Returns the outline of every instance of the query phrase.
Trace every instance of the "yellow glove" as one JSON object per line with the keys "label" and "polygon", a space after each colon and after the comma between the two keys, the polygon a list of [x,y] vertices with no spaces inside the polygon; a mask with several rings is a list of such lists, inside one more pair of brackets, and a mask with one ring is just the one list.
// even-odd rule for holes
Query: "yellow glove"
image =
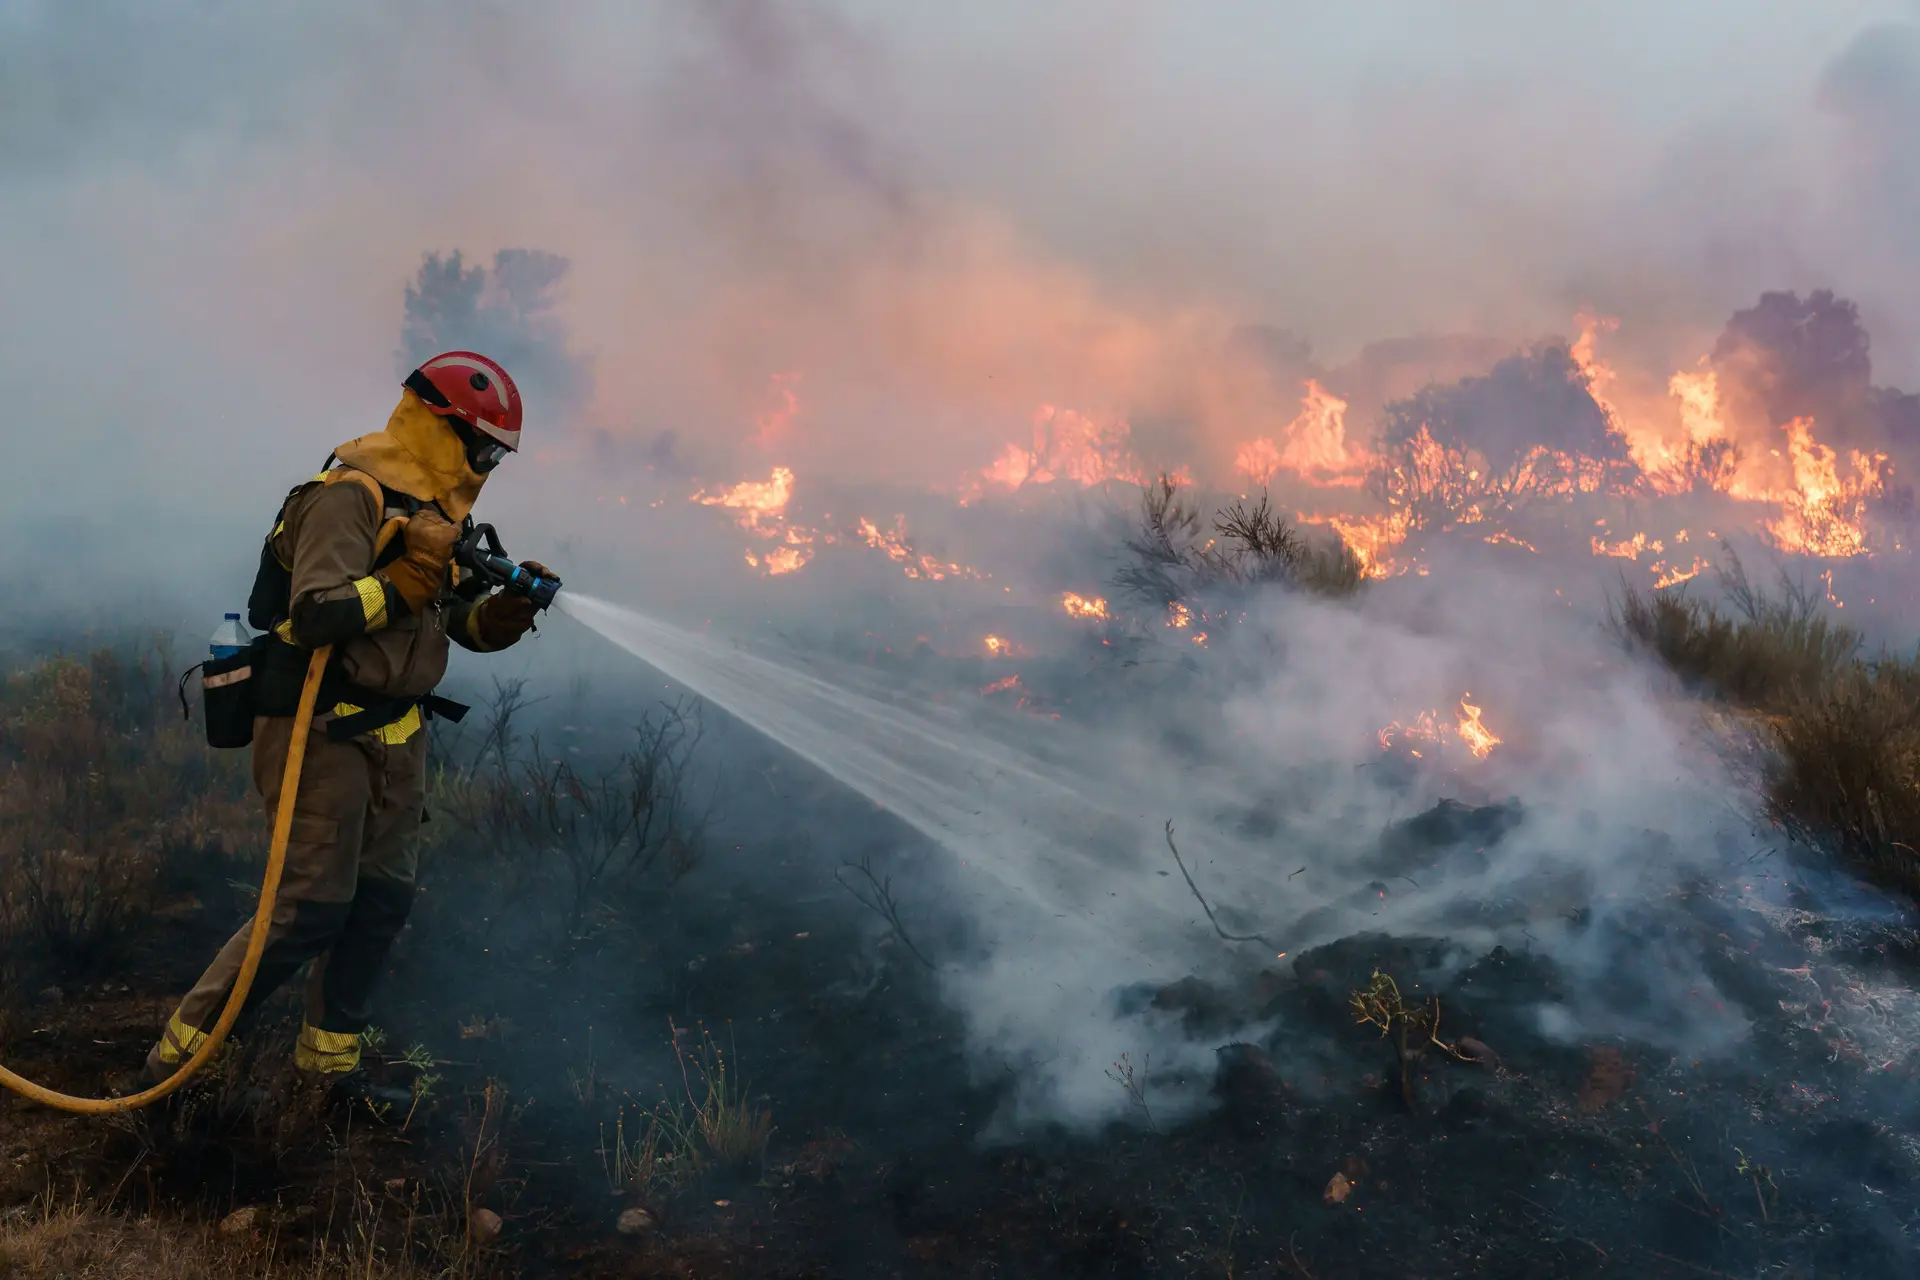
{"label": "yellow glove", "polygon": [[452,551],[460,535],[460,527],[429,509],[423,509],[410,519],[404,534],[406,550],[403,556],[381,571],[413,612],[418,614],[439,597],[445,585]]}

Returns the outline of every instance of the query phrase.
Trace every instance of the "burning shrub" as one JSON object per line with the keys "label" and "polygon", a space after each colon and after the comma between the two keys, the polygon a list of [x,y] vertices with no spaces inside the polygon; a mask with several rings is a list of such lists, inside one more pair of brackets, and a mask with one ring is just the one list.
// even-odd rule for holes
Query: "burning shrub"
{"label": "burning shrub", "polygon": [[1487,375],[1427,389],[1387,407],[1384,417],[1379,459],[1367,480],[1367,491],[1388,508],[1408,512],[1411,527],[1421,529],[1478,522],[1496,514],[1510,514],[1530,500],[1594,492],[1633,469],[1624,441],[1592,394],[1587,375],[1565,347],[1552,346],[1501,361]]}
{"label": "burning shrub", "polygon": [[1144,488],[1138,527],[1124,543],[1131,560],[1115,574],[1116,587],[1145,605],[1178,610],[1201,594],[1241,591],[1271,583],[1332,598],[1352,595],[1365,581],[1364,565],[1341,539],[1310,540],[1274,512],[1265,491],[1253,506],[1242,500],[1213,513],[1210,537],[1200,508],[1184,498],[1180,482],[1164,474]]}

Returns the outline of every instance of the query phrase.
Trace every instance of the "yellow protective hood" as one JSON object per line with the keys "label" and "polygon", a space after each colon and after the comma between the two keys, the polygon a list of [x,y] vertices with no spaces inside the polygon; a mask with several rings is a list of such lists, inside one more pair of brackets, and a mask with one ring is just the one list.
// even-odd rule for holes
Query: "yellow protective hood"
{"label": "yellow protective hood", "polygon": [[463,444],[447,419],[436,414],[411,389],[404,391],[383,432],[361,436],[338,447],[334,452],[341,462],[370,475],[386,487],[424,502],[437,502],[448,519],[458,523],[470,513],[485,479],[468,465]]}

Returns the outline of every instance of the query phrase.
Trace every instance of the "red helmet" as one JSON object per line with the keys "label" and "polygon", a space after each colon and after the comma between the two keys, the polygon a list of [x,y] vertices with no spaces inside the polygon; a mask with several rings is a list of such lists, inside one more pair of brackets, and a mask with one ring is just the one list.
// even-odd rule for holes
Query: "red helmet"
{"label": "red helmet", "polygon": [[451,351],[431,357],[409,376],[405,385],[416,392],[435,413],[458,418],[512,451],[517,451],[522,421],[522,401],[516,385],[506,371],[491,359],[470,351]]}

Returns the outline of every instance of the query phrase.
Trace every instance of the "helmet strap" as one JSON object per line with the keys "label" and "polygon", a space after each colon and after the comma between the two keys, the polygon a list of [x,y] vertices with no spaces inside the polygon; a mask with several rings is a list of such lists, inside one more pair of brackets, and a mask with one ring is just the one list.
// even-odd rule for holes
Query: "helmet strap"
{"label": "helmet strap", "polygon": [[416,369],[407,378],[404,383],[405,388],[412,391],[431,407],[443,410],[451,410],[452,406],[445,396],[430,381],[421,370]]}

